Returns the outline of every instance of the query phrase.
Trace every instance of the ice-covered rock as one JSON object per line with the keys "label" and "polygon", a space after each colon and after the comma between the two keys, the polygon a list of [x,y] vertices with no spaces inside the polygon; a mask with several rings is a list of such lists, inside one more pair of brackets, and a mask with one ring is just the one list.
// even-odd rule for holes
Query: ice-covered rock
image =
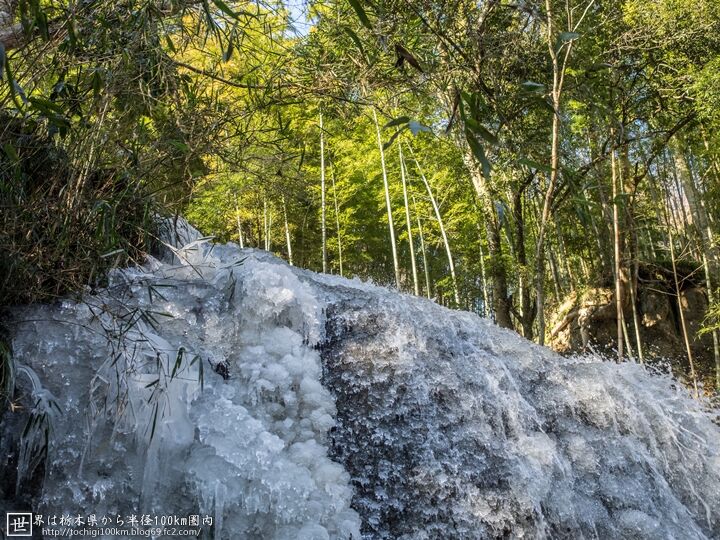
{"label": "ice-covered rock", "polygon": [[[446,310],[430,302],[371,285],[295,269],[264,252],[213,244],[186,227],[163,261],[150,258],[142,267],[114,271],[108,289],[79,301],[17,310],[12,324],[18,383],[51,429],[43,492],[32,501],[38,511],[60,513],[211,514],[216,520],[209,536],[223,539],[464,538],[717,538],[720,530],[720,430],[671,378],[648,374],[641,365],[605,363],[593,358],[564,359],[469,313]],[[19,490],[32,471],[30,451],[21,456],[19,419],[26,411],[4,415],[1,467],[20,467]]]}

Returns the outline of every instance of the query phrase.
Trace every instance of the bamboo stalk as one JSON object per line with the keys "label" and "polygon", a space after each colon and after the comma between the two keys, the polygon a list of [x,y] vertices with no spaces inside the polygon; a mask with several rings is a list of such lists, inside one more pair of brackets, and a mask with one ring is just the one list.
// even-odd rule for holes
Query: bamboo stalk
{"label": "bamboo stalk", "polygon": [[420,295],[418,276],[416,263],[414,246],[412,234],[411,218],[408,200],[408,193],[406,177],[406,170],[402,150],[402,144],[398,143],[400,166],[404,200],[406,219],[406,223],[410,253],[412,274],[413,278],[414,292],[416,296]]}
{"label": "bamboo stalk", "polygon": [[438,222],[447,257],[453,285],[454,298],[457,306],[460,305],[458,289],[454,263],[447,235],[440,211],[430,185],[426,178],[422,169],[412,149],[412,147],[408,146],[420,176],[428,192],[435,215]]}
{"label": "bamboo stalk", "polygon": [[479,238],[478,246],[480,258],[481,276],[483,288],[483,316],[487,318],[490,312],[490,304],[489,300],[487,283],[486,278],[486,272],[484,258],[484,254],[482,246],[482,238]]}
{"label": "bamboo stalk", "polygon": [[290,265],[293,265],[293,260],[291,240],[287,215],[286,202],[283,194],[282,200],[283,210],[284,226],[288,256],[288,261]]}
{"label": "bamboo stalk", "polygon": [[412,197],[413,205],[417,221],[419,234],[420,238],[420,245],[423,262],[426,286],[426,295],[429,300],[432,295],[430,283],[429,271],[425,245],[424,238],[423,230],[415,199],[413,195]]}
{"label": "bamboo stalk", "polygon": [[234,196],[235,202],[236,221],[238,233],[240,249],[244,248],[244,241],[242,231],[238,199],[237,195]]}
{"label": "bamboo stalk", "polygon": [[673,273],[675,287],[681,324],[681,328],[688,358],[694,390],[695,399],[699,399],[699,392],[694,362],[685,318],[682,304],[682,300],[677,271],[674,245],[674,241],[670,224],[668,222],[668,232]]}
{"label": "bamboo stalk", "polygon": [[382,173],[388,220],[389,231],[392,253],[396,286],[399,290],[401,287],[401,282],[395,235],[391,204],[385,159],[384,149],[382,141],[378,119],[374,107],[372,110],[374,122],[376,128],[377,140],[380,153]]}
{"label": "bamboo stalk", "polygon": [[619,221],[619,210],[618,199],[619,191],[615,150],[611,151],[611,168],[613,207],[614,262],[615,284],[616,315],[617,323],[617,361],[622,362],[624,354],[623,345],[624,318],[622,302],[621,261],[621,241]]}
{"label": "bamboo stalk", "polygon": [[338,201],[337,197],[335,180],[334,169],[331,161],[331,177],[333,193],[335,214],[338,249],[339,268],[339,272],[341,277],[343,276],[343,268],[342,245],[341,231],[340,226]]}
{"label": "bamboo stalk", "polygon": [[325,175],[324,139],[323,117],[321,112],[319,116],[320,138],[321,170],[321,220],[322,242],[322,272],[327,274],[327,241],[326,218]]}

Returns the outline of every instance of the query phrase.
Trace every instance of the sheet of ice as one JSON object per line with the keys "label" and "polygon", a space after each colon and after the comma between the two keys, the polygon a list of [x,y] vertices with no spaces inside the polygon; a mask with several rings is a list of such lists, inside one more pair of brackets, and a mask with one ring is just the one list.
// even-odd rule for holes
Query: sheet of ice
{"label": "sheet of ice", "polygon": [[41,395],[55,397],[63,412],[53,417],[53,434],[44,493],[36,508],[59,512],[190,514],[207,513],[215,516],[214,538],[333,538],[720,538],[720,430],[672,379],[649,374],[640,365],[603,363],[597,359],[564,359],[468,313],[447,310],[432,303],[368,284],[298,270],[263,252],[213,244],[188,227],[181,227],[162,260],[149,259],[143,267],[113,272],[108,290],[77,302],[27,308],[16,313],[13,344],[17,360],[37,375]]}

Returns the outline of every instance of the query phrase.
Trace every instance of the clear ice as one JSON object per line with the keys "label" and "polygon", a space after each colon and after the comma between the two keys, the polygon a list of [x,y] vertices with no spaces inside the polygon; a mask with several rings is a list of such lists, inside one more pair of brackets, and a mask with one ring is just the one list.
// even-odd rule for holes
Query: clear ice
{"label": "clear ice", "polygon": [[[214,244],[181,220],[173,226],[163,258],[149,258],[143,266],[113,271],[107,288],[76,301],[17,309],[13,316],[13,346],[20,384],[46,414],[51,436],[43,490],[34,503],[37,512],[116,514],[209,514],[215,518],[211,539],[397,539],[558,538],[696,539],[720,538],[720,430],[702,408],[671,377],[648,373],[642,365],[606,363],[595,357],[565,359],[479,317],[366,283],[296,269],[264,252]],[[14,423],[5,422],[3,451],[14,448],[20,457],[18,489],[33,463]]]}

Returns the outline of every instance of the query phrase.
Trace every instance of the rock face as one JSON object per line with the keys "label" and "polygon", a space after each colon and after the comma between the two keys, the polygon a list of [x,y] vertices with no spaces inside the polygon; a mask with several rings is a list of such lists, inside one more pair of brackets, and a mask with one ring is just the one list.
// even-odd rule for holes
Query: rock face
{"label": "rock face", "polygon": [[[219,539],[426,538],[716,538],[720,527],[720,430],[674,380],[647,373],[641,366],[561,357],[469,313],[451,311],[424,300],[363,283],[298,270],[265,253],[211,244],[190,234],[165,262],[149,260],[144,267],[115,272],[108,289],[82,301],[26,308],[15,312],[13,346],[18,368],[18,387],[29,409],[5,415],[0,434],[2,448],[0,506],[16,507],[29,478],[45,475],[43,493],[30,493],[25,502],[41,513],[212,514],[216,522],[202,534]],[[34,429],[20,437],[29,410],[53,427],[45,466],[33,462]]]}
{"label": "rock face", "polygon": [[[679,302],[674,294],[665,292],[658,287],[647,286],[639,289],[637,308],[642,342],[646,348],[644,352],[647,356],[668,359],[685,359],[687,355],[684,344],[679,313],[682,308],[694,356],[701,364],[712,365],[712,339],[710,335],[698,336],[708,309],[708,298],[705,288],[693,286],[682,290]],[[561,353],[583,352],[589,350],[607,351],[616,347],[617,339],[617,327],[616,310],[613,290],[608,288],[594,288],[579,294],[572,294],[558,310],[554,318],[551,339],[551,348]],[[625,311],[631,345],[635,350],[635,342],[631,306],[626,306]]]}

